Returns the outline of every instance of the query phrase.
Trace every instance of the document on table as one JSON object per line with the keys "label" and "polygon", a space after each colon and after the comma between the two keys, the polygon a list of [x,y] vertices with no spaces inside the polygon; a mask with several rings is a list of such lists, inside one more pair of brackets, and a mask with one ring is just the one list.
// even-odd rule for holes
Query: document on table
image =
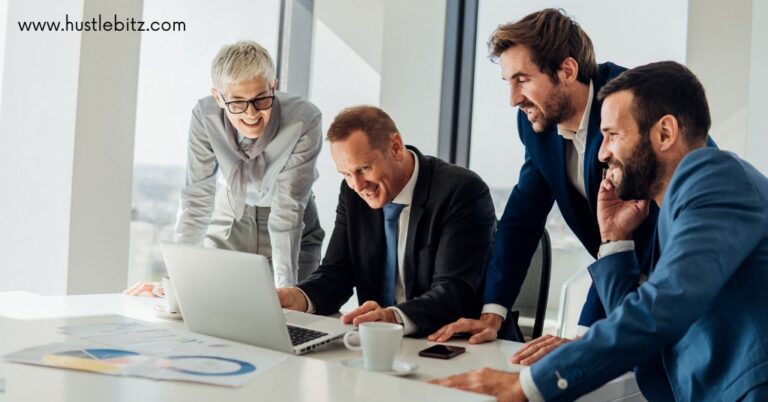
{"label": "document on table", "polygon": [[205,337],[186,331],[164,327],[141,321],[121,317],[121,321],[98,324],[67,326],[59,328],[63,333],[96,342],[127,349],[149,355],[170,352],[177,348],[192,346],[223,347],[228,344],[214,338]]}
{"label": "document on table", "polygon": [[54,343],[25,349],[3,356],[8,361],[87,371],[110,375],[144,377],[152,379],[186,381],[237,387],[247,384],[257,376],[285,361],[287,357],[276,352],[255,350],[212,340],[184,331],[170,329],[139,321],[126,319],[121,322],[90,325],[62,327],[63,332],[83,338],[81,342]]}

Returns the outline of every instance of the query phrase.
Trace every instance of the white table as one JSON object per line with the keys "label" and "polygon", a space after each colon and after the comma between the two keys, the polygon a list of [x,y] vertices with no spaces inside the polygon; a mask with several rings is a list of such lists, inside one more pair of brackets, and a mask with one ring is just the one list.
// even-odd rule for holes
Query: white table
{"label": "white table", "polygon": [[[453,401],[493,401],[490,397],[431,385],[423,381],[483,367],[489,367],[518,372],[522,366],[508,364],[508,358],[522,344],[502,341],[479,345],[468,345],[464,340],[449,343],[467,347],[467,352],[448,361],[418,357],[417,352],[430,345],[426,340],[405,338],[399,359],[415,363],[420,367],[416,373],[406,378],[400,378],[341,367],[337,362],[359,356],[359,352],[348,352],[340,342],[335,342],[307,355],[289,356],[288,360],[241,388],[236,389],[209,385],[112,376],[5,362],[0,362],[0,388],[4,385],[5,391],[0,393],[0,402],[13,401],[240,401],[422,401],[430,400]],[[0,292],[0,355],[41,344],[73,340],[57,331],[59,326],[101,322],[110,319],[109,315],[119,315],[176,327],[183,326],[180,322],[156,317],[152,312],[152,299],[122,296],[118,294],[78,296],[40,296],[24,292]],[[579,400],[588,401],[643,401],[633,377],[626,374]],[[280,354],[272,351],[246,346],[267,354]]]}

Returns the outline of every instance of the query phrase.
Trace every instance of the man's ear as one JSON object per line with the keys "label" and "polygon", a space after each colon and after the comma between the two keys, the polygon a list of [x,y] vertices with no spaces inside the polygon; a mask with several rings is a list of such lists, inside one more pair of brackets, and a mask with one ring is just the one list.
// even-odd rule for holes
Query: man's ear
{"label": "man's ear", "polygon": [[560,80],[566,84],[570,84],[576,81],[578,76],[579,68],[578,62],[572,57],[568,57],[563,60],[557,73]]}
{"label": "man's ear", "polygon": [[211,88],[211,95],[219,106],[222,108],[226,107],[225,106],[225,105],[222,98],[219,94],[216,88]]}
{"label": "man's ear", "polygon": [[395,133],[390,136],[390,151],[395,160],[400,160],[403,158],[405,147],[404,149],[404,144],[401,136],[399,133]]}
{"label": "man's ear", "polygon": [[683,140],[678,121],[672,114],[666,114],[656,124],[656,134],[659,151],[666,151],[670,149],[679,142]]}
{"label": "man's ear", "polygon": [[277,91],[279,88],[279,80],[277,79],[275,79],[273,84],[272,87],[274,91]]}

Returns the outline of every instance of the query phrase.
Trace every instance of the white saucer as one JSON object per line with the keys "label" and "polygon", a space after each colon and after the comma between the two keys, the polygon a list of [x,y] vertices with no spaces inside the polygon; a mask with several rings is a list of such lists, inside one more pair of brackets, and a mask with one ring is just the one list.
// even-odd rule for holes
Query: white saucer
{"label": "white saucer", "polygon": [[169,319],[182,320],[182,315],[178,312],[169,312],[165,310],[160,306],[159,305],[155,305],[154,307],[153,305],[153,311],[156,317],[157,316],[163,318]]}
{"label": "white saucer", "polygon": [[[399,376],[404,376],[412,374],[418,369],[418,365],[411,363],[395,359],[393,363],[393,369],[390,371],[382,371],[377,373]],[[364,364],[363,359],[360,358],[356,359],[348,359],[340,361],[339,364],[345,367],[364,370]]]}

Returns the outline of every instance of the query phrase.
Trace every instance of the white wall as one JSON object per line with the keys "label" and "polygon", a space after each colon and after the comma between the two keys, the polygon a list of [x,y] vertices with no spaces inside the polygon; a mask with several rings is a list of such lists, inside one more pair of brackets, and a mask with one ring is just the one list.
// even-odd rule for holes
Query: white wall
{"label": "white wall", "polygon": [[[331,30],[336,38],[345,43],[347,47],[353,51],[355,56],[365,62],[376,72],[380,72],[382,56],[382,40],[384,17],[384,4],[379,0],[314,0],[314,9],[315,27],[319,24]],[[320,42],[313,40],[315,46],[312,47],[313,51],[327,53],[331,50],[323,46],[329,42]],[[351,66],[350,70],[355,71],[355,66]],[[339,66],[344,61],[339,59]]]}
{"label": "white wall", "polygon": [[384,5],[384,18],[383,31],[380,104],[383,109],[389,113],[402,133],[406,142],[417,147],[423,154],[436,155],[438,142],[442,77],[442,65],[446,10],[446,0],[385,0]]}
{"label": "white wall", "polygon": [[754,1],[752,7],[750,76],[749,86],[748,127],[746,143],[746,158],[756,166],[764,174],[768,174],[768,119],[766,119],[766,111],[768,111],[768,69],[768,25],[764,22],[768,21],[768,1]]}
{"label": "white wall", "polygon": [[2,95],[4,99],[0,113],[0,149],[8,150],[0,161],[0,179],[4,184],[0,207],[0,218],[6,230],[0,231],[0,289],[27,290],[45,294],[114,292],[124,288],[127,265],[128,236],[138,43],[138,33],[94,32],[19,32],[14,22],[28,20],[45,21],[79,20],[99,15],[140,18],[141,1],[102,0],[29,2],[14,0],[9,3],[6,54]]}
{"label": "white wall", "polygon": [[[81,45],[72,178],[67,286],[67,294],[117,292],[123,290],[127,278],[136,102],[140,32],[86,32],[81,35]],[[101,16],[109,17],[115,15],[124,20],[130,17],[141,20],[142,0],[86,0],[83,13],[85,19]]]}
{"label": "white wall", "polygon": [[[725,2],[714,0],[697,0],[690,2],[688,18],[687,65],[701,81],[705,88],[713,124],[710,133],[720,148],[735,152],[743,158],[746,154],[748,121],[751,55],[752,23],[752,0],[741,0]],[[757,24],[763,25],[764,19]]]}
{"label": "white wall", "polygon": [[[0,2],[0,33],[3,33],[0,36],[0,89],[2,88],[3,74],[4,59],[5,51],[5,42],[7,21],[7,17],[8,1],[4,0]],[[0,95],[0,109],[2,106],[2,95]]]}
{"label": "white wall", "polygon": [[8,24],[6,28],[4,78],[2,84],[2,108],[0,112],[0,150],[4,151],[0,163],[0,182],[4,183],[0,197],[0,221],[3,225],[0,235],[0,290],[24,289],[47,294],[64,294],[66,290],[71,194],[79,59],[80,53],[80,37],[77,33],[20,32],[15,21],[26,20],[61,20],[66,13],[72,18],[82,17],[83,0],[49,1],[43,6],[37,2],[14,0],[8,3]]}

